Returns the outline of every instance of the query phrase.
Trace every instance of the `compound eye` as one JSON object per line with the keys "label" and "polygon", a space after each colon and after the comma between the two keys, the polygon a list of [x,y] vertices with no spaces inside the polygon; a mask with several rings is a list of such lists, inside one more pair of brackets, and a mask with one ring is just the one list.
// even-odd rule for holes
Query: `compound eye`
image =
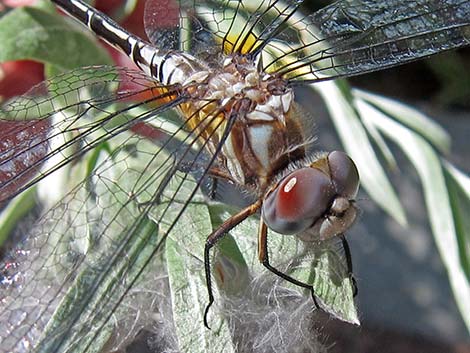
{"label": "compound eye", "polygon": [[269,228],[281,234],[296,234],[308,228],[320,218],[327,210],[333,200],[335,193],[334,186],[327,175],[321,171],[315,168],[302,168],[291,173],[267,196],[263,205],[263,219]]}
{"label": "compound eye", "polygon": [[332,181],[335,185],[336,193],[349,199],[354,199],[357,194],[359,186],[359,176],[357,168],[351,158],[343,152],[339,151],[333,151],[328,156],[328,162]]}

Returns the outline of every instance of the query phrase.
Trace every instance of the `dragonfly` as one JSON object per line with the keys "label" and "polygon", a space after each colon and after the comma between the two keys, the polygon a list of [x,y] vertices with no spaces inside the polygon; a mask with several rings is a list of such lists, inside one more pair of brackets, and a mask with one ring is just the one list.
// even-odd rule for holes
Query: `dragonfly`
{"label": "dragonfly", "polygon": [[[128,32],[105,15],[79,0],[55,0],[51,1],[130,58],[140,70],[104,66],[83,68],[54,77],[24,96],[3,104],[0,113],[9,123],[1,138],[5,142],[0,159],[0,201],[8,201],[67,169],[72,188],[39,221],[32,233],[5,259],[0,321],[5,329],[0,334],[1,347],[7,351],[61,351],[69,343],[88,348],[93,340],[80,341],[85,329],[76,323],[88,320],[101,329],[153,262],[172,233],[184,231],[177,224],[200,198],[229,202],[223,193],[230,188],[243,193],[246,205],[221,223],[206,239],[203,255],[208,301],[203,318],[207,328],[209,309],[215,300],[211,272],[211,251],[220,240],[251,216],[259,214],[258,259],[266,268],[284,280],[311,291],[314,306],[327,309],[322,296],[283,264],[273,265],[267,237],[272,231],[299,239],[305,260],[318,244],[332,242],[343,254],[348,285],[355,292],[345,232],[354,224],[358,211],[355,201],[359,186],[359,173],[352,159],[342,151],[315,153],[312,122],[295,101],[295,87],[376,71],[468,45],[470,38],[470,1],[454,0],[372,1],[340,0],[310,15],[301,13],[302,0],[163,1],[147,0],[144,21],[148,42]],[[49,322],[56,308],[76,282],[74,308],[65,306],[63,323],[56,327]],[[74,163],[87,157],[87,170],[75,170]],[[106,294],[97,295],[99,286],[107,286]],[[40,338],[47,329],[47,339]]]}

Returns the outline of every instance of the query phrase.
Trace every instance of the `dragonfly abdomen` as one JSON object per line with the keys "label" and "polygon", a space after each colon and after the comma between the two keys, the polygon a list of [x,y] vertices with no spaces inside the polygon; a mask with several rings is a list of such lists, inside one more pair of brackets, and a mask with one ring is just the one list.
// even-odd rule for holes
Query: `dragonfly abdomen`
{"label": "dragonfly abdomen", "polygon": [[158,49],[149,43],[130,33],[120,26],[110,18],[80,0],[51,0],[64,10],[89,28],[94,33],[129,57],[140,69],[163,85],[181,84],[195,72],[206,70],[198,61],[189,54],[176,51],[163,51]]}

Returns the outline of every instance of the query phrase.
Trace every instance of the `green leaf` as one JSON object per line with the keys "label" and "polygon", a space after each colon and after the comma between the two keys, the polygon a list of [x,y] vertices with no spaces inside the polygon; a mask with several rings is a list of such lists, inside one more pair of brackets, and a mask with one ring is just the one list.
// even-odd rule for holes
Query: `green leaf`
{"label": "green leaf", "polygon": [[447,248],[441,250],[441,256],[445,257],[444,260],[449,267],[449,278],[454,294],[454,296],[468,330],[470,331],[470,265],[470,220],[468,216],[468,210],[470,210],[470,178],[448,163],[444,163],[447,186],[449,190],[449,194],[457,235],[456,244],[452,243],[450,249],[454,250],[455,244],[458,248],[459,260],[458,262],[455,251],[448,251]]}
{"label": "green leaf", "polygon": [[397,170],[398,166],[395,158],[379,131],[375,127],[375,126],[370,124],[368,120],[361,120],[368,133],[379,150],[380,150],[381,154],[387,163],[388,168],[393,171]]}
{"label": "green leaf", "polygon": [[[134,280],[141,275],[140,270],[154,250],[157,231],[157,228],[153,222],[140,218],[139,226],[133,231],[132,240],[126,255],[114,261],[111,269],[105,269],[109,264],[108,259],[96,259],[94,266],[85,267],[79,272],[48,323],[39,344],[39,352],[49,352],[60,347],[64,351],[77,353],[92,352],[101,352],[103,348],[111,338],[115,329],[107,316],[111,311],[109,304],[112,300],[115,289],[124,277],[129,282]],[[125,314],[125,304],[116,308],[114,315],[122,318]],[[65,336],[61,333],[76,324],[73,319],[79,312],[78,327],[76,327]],[[115,233],[111,235],[117,238],[125,234]],[[87,255],[89,261],[95,255],[91,252]],[[129,272],[129,262],[135,263]],[[87,301],[82,300],[91,294]],[[107,308],[102,311],[103,307]]]}
{"label": "green leaf", "polygon": [[33,209],[36,204],[35,199],[36,187],[31,187],[16,197],[11,201],[8,204],[0,213],[0,246],[7,240],[11,232],[20,221]]}
{"label": "green leaf", "polygon": [[[232,339],[226,320],[217,311],[217,305],[213,305],[209,314],[209,324],[212,330],[207,330],[203,323],[203,318],[208,299],[204,270],[203,250],[206,238],[212,231],[211,218],[207,206],[203,204],[190,204],[185,212],[179,220],[166,242],[165,247],[165,256],[167,260],[168,272],[176,333],[179,341],[179,348],[184,352],[236,352],[235,346],[231,345]],[[188,321],[189,317],[194,319]]]}
{"label": "green leaf", "polygon": [[449,191],[449,195],[451,202],[454,219],[456,224],[461,266],[470,282],[470,219],[468,216],[470,213],[470,178],[461,172],[449,163],[447,162],[444,164],[446,181]]}
{"label": "green leaf", "polygon": [[59,68],[64,71],[79,67],[100,64],[112,64],[111,60],[105,49],[98,44],[90,35],[73,25],[59,14],[47,12],[40,8],[24,7],[11,11],[0,19],[0,62],[27,59],[39,61]]}

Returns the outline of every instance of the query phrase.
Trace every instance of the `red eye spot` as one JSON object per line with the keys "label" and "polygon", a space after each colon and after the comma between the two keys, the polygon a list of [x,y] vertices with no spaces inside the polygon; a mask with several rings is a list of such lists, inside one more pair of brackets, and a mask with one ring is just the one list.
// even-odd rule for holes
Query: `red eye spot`
{"label": "red eye spot", "polygon": [[276,190],[269,194],[264,203],[263,208],[263,216],[268,227],[282,234],[295,234],[309,227],[321,216],[326,212],[332,201],[334,196],[334,188],[328,176],[321,171],[315,168],[303,168],[293,172],[284,179],[279,185]]}
{"label": "red eye spot", "polygon": [[302,186],[295,175],[291,175],[279,186],[279,190],[277,194],[276,206],[277,210],[277,214],[287,220],[295,220],[298,212],[298,204],[302,202],[301,198],[301,194],[299,192]]}
{"label": "red eye spot", "polygon": [[304,168],[293,173],[284,180],[281,184],[277,202],[278,214],[288,220],[296,220],[305,217],[318,217],[325,211],[332,196],[333,190],[330,180],[326,175],[317,169],[309,168]]}

